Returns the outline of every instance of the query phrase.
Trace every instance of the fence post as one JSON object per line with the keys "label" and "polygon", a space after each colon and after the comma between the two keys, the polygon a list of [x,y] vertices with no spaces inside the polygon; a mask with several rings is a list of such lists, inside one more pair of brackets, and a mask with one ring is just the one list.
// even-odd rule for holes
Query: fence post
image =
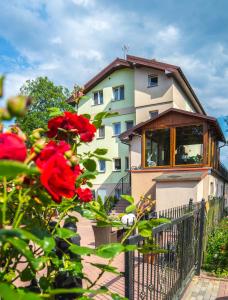
{"label": "fence post", "polygon": [[193,199],[191,197],[189,200],[189,211],[192,211],[193,209]]}
{"label": "fence post", "polygon": [[[125,297],[130,300],[133,300],[134,298],[134,291],[133,274],[134,270],[132,269],[134,268],[133,263],[133,251],[129,251],[125,252],[125,268],[124,272],[125,278]],[[126,245],[130,245],[131,243],[129,237],[126,241]]]}
{"label": "fence post", "polygon": [[199,231],[200,229],[199,235],[198,252],[198,258],[196,270],[196,275],[200,275],[200,271],[202,262],[203,254],[203,243],[204,233],[205,215],[205,199],[202,199],[201,203],[200,212],[200,226]]}

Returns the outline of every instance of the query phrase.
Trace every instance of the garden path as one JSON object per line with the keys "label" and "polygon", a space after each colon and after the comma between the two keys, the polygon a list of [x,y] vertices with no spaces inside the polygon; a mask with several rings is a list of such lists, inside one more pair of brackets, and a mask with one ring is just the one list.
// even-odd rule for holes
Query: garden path
{"label": "garden path", "polygon": [[[118,293],[120,295],[124,296],[124,278],[121,276],[106,272],[98,282],[98,286],[105,286],[114,293]],[[79,220],[77,224],[78,232],[81,237],[81,246],[85,246],[94,247],[94,236],[92,228],[92,224],[88,219],[83,218],[79,215],[76,215]],[[83,262],[85,274],[89,277],[92,281],[96,279],[99,273],[99,269],[90,265],[89,262],[98,263],[103,263],[107,262],[107,260],[94,256],[87,256]],[[112,264],[113,266],[117,267],[120,272],[124,272],[124,255],[122,254],[116,258]],[[97,295],[91,299],[102,300],[111,299],[111,297],[104,295]],[[83,287],[87,287],[88,283],[84,282]]]}
{"label": "garden path", "polygon": [[202,274],[202,275],[194,277],[184,294],[182,298],[182,300],[228,300],[228,280],[219,279],[211,277],[209,277],[204,274]]}

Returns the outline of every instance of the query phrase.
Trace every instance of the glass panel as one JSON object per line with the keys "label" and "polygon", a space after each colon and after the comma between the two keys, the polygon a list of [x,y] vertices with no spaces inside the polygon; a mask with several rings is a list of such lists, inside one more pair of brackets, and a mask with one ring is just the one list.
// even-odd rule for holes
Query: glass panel
{"label": "glass panel", "polygon": [[105,170],[105,160],[99,160],[99,171],[104,172]]}
{"label": "glass panel", "polygon": [[120,123],[114,123],[114,135],[119,135],[121,132],[121,127]]}
{"label": "glass panel", "polygon": [[134,124],[133,121],[126,121],[126,130],[128,130],[132,128]]}
{"label": "glass panel", "polygon": [[116,88],[114,90],[114,100],[118,100],[119,98],[119,90],[120,89]]}
{"label": "glass panel", "polygon": [[98,92],[95,92],[94,95],[94,105],[97,105],[98,103]]}
{"label": "glass panel", "polygon": [[125,157],[125,170],[129,170],[129,157]]}
{"label": "glass panel", "polygon": [[105,136],[105,127],[103,126],[101,126],[98,131],[98,134],[99,138],[104,138]]}
{"label": "glass panel", "polygon": [[159,85],[158,84],[158,77],[156,76],[151,75],[149,76],[148,77],[148,86],[151,87]]}
{"label": "glass panel", "polygon": [[146,131],[145,134],[145,165],[146,167],[150,167],[161,166],[170,165],[170,130],[171,129],[167,128],[166,129],[150,130]]}
{"label": "glass panel", "polygon": [[192,126],[178,127],[176,129],[176,138],[175,159],[175,164],[177,165],[188,164],[199,164],[203,162],[203,126],[201,125],[196,125]]}
{"label": "glass panel", "polygon": [[121,86],[120,89],[120,100],[124,100],[124,86]]}
{"label": "glass panel", "polygon": [[114,162],[114,169],[117,170],[121,170],[121,159],[115,159]]}
{"label": "glass panel", "polygon": [[152,119],[158,116],[158,111],[157,110],[155,111],[151,111],[149,112],[150,118],[151,119]]}
{"label": "glass panel", "polygon": [[103,104],[103,91],[100,91],[99,94],[99,104]]}

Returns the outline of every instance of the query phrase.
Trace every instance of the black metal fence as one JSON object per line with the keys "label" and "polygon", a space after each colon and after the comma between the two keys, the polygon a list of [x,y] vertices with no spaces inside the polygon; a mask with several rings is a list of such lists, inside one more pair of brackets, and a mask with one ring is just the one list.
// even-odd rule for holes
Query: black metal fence
{"label": "black metal fence", "polygon": [[[153,236],[154,244],[158,246],[161,251],[148,254],[142,254],[138,250],[125,253],[125,296],[131,300],[138,300],[142,299],[147,300],[165,300],[178,299],[194,274],[199,274],[203,257],[204,241],[204,237],[207,232],[207,217],[208,213],[207,204],[203,199],[201,203],[192,204],[192,199],[188,205],[183,207],[169,210],[158,213],[157,216],[168,217],[172,222],[163,224],[153,229]],[[148,242],[146,239],[137,234],[128,238],[127,243],[132,245],[137,244],[139,247]],[[221,205],[222,199],[217,199],[214,204],[210,203],[210,207],[214,207],[216,201],[219,208],[215,210],[218,219],[222,217],[222,213],[223,205]]]}

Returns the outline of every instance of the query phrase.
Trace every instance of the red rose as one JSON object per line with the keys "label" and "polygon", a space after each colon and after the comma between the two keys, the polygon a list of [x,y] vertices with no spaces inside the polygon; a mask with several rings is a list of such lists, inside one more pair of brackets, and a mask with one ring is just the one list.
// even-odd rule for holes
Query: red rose
{"label": "red rose", "polygon": [[79,134],[81,141],[86,142],[91,142],[94,137],[96,131],[96,127],[92,124],[91,124],[89,120],[81,115],[77,115],[76,113],[66,112],[65,111],[64,116],[62,116],[56,117],[48,121],[48,128],[49,130],[47,134],[49,138],[52,138],[58,136],[58,138],[62,139],[66,136],[65,135],[57,130],[61,128],[67,131],[69,131],[76,134]]}
{"label": "red rose", "polygon": [[70,150],[70,145],[65,142],[66,141],[60,141],[59,143],[53,142],[55,141],[50,141],[38,155],[36,156],[35,161],[38,167],[43,168],[44,168],[50,158],[54,155],[58,153],[63,155],[66,151]]}
{"label": "red rose", "polygon": [[23,162],[26,158],[26,153],[27,153],[25,144],[23,140],[18,136],[16,134],[10,133],[1,133],[0,136],[0,159],[14,160],[21,161]]}
{"label": "red rose", "polygon": [[93,195],[90,189],[88,188],[83,189],[81,188],[77,188],[76,191],[76,193],[80,201],[85,202],[89,202],[93,199]]}
{"label": "red rose", "polygon": [[73,170],[74,173],[76,177],[81,176],[79,175],[83,174],[83,169],[81,169],[80,165],[75,165],[74,169]]}
{"label": "red rose", "polygon": [[60,154],[56,154],[48,160],[43,170],[40,178],[42,184],[52,197],[55,202],[59,203],[62,199],[62,197],[71,198],[75,195],[75,183],[76,177],[74,173],[68,165],[66,159]]}

